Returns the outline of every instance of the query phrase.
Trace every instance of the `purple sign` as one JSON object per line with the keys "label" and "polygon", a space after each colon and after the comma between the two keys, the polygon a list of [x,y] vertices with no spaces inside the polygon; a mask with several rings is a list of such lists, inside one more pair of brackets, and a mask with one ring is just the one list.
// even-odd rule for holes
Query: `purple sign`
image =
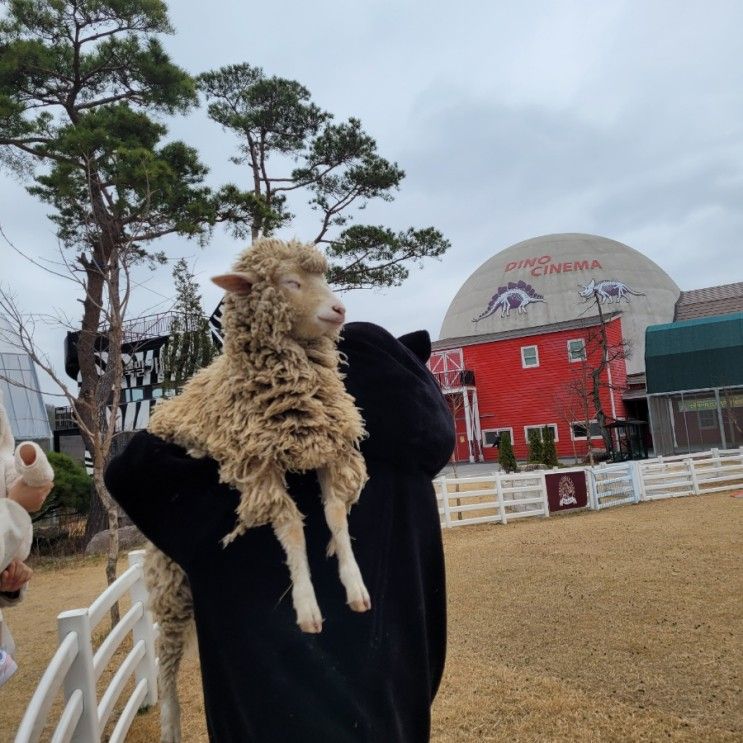
{"label": "purple sign", "polygon": [[584,471],[573,471],[569,472],[545,474],[549,508],[550,512],[560,511],[587,507],[588,502],[586,476]]}

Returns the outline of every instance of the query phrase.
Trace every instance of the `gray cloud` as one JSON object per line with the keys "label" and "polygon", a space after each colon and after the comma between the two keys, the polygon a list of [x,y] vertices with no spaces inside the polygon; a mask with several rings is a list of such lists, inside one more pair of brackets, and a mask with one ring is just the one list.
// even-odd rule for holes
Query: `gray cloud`
{"label": "gray cloud", "polygon": [[[394,203],[370,206],[361,218],[399,228],[434,224],[453,241],[452,252],[440,262],[429,262],[399,289],[347,294],[350,317],[378,322],[398,333],[425,326],[436,336],[448,304],[469,274],[496,252],[528,237],[555,232],[590,232],[617,239],[649,255],[685,289],[743,279],[743,69],[739,30],[743,25],[743,7],[739,2],[720,0],[710,4],[627,1],[505,4],[381,1],[246,4],[237,0],[222,0],[207,7],[192,0],[170,3],[176,34],[165,42],[175,60],[193,72],[245,60],[306,84],[319,104],[343,118],[356,114],[378,141],[381,154],[401,164],[408,174]],[[0,222],[12,240],[36,255],[54,258],[55,240],[45,209],[9,178],[0,179]],[[80,310],[68,285],[52,277],[40,277],[0,242],[0,281],[11,284],[33,312],[58,307],[73,315]],[[199,111],[168,122],[171,135],[196,146],[211,169],[209,182],[248,181],[228,160],[235,143]],[[171,238],[163,244],[174,259],[187,255],[201,280],[206,307],[212,308],[220,294],[207,278],[227,266],[240,245],[219,229],[204,251],[188,240]],[[140,270],[132,312],[165,310],[173,290],[168,268],[153,273]],[[314,233],[314,215],[297,207],[297,218],[285,235],[306,237]],[[44,346],[59,363],[62,333],[49,328],[39,334]]]}

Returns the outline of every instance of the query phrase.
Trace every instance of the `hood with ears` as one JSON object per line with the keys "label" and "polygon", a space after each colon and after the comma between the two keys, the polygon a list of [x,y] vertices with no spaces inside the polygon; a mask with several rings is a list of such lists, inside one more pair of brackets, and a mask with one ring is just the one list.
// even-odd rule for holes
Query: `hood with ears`
{"label": "hood with ears", "polygon": [[348,358],[345,385],[361,410],[369,436],[360,445],[366,459],[383,459],[403,467],[421,469],[431,475],[436,474],[448,461],[454,446],[454,432],[451,414],[437,383],[425,364],[431,353],[430,337],[426,331],[419,331],[396,338],[382,328],[371,323],[353,322],[345,326],[338,349]]}

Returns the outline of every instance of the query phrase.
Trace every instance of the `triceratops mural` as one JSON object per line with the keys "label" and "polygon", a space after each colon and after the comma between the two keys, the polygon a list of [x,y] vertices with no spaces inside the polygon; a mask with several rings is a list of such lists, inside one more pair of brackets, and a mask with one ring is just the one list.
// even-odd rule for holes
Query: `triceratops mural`
{"label": "triceratops mural", "polygon": [[501,286],[493,296],[484,312],[472,321],[477,322],[492,315],[500,309],[502,317],[509,317],[511,309],[516,309],[520,315],[525,313],[529,304],[536,302],[545,302],[544,297],[536,292],[532,286],[521,280],[517,282],[510,282],[505,286]]}
{"label": "triceratops mural", "polygon": [[579,285],[580,291],[580,296],[588,301],[592,296],[596,295],[602,304],[611,303],[620,303],[622,299],[629,303],[629,295],[640,296],[645,296],[645,294],[634,290],[624,283],[616,280],[603,280],[597,281],[593,279],[586,285]]}

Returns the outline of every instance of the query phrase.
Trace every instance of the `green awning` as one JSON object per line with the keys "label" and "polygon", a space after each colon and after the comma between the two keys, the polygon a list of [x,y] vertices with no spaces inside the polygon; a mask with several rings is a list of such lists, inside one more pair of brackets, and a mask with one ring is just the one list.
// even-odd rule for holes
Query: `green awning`
{"label": "green awning", "polygon": [[645,362],[648,394],[739,385],[743,385],[743,312],[726,315],[702,318],[646,327]]}

